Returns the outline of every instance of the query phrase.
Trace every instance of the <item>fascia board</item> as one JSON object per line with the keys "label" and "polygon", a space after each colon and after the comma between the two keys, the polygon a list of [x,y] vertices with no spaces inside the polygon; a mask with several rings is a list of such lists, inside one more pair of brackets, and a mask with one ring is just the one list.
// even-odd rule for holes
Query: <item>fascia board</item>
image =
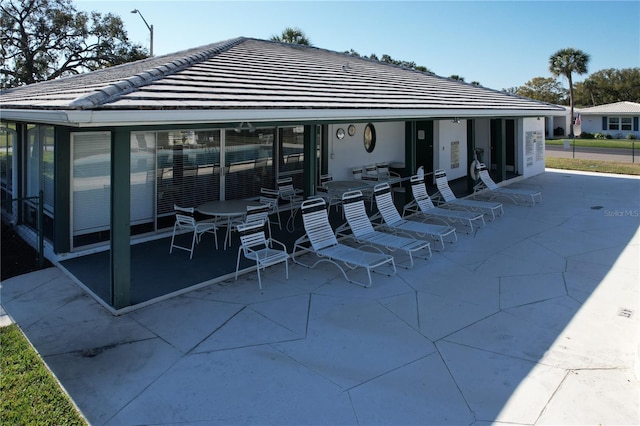
{"label": "fascia board", "polygon": [[15,109],[2,111],[2,118],[6,120],[26,121],[82,127],[133,126],[210,123],[215,124],[249,121],[257,123],[262,122],[290,122],[311,121],[332,122],[349,121],[404,120],[432,118],[436,119],[457,117],[462,119],[469,118],[510,117],[536,117],[540,116],[551,117],[558,114],[558,111],[544,109],[538,110],[454,109],[386,110],[382,109],[355,110],[351,109],[340,110],[304,109],[192,110],[80,111],[69,110],[63,111],[43,111]]}

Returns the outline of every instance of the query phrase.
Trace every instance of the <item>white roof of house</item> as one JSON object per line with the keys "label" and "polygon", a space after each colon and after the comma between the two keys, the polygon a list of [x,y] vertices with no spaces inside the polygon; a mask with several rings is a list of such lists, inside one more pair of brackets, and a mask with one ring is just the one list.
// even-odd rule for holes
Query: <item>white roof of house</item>
{"label": "white roof of house", "polygon": [[640,103],[629,102],[627,101],[620,102],[612,103],[587,108],[579,109],[580,114],[585,115],[606,115],[610,114],[625,115],[640,115]]}
{"label": "white roof of house", "polygon": [[97,71],[11,89],[0,92],[0,104],[5,118],[23,117],[28,109],[32,118],[83,125],[184,122],[220,122],[244,119],[254,121],[301,120],[373,119],[424,117],[524,116],[551,115],[562,109],[558,106],[426,73],[319,48],[240,37],[172,54],[150,58]]}

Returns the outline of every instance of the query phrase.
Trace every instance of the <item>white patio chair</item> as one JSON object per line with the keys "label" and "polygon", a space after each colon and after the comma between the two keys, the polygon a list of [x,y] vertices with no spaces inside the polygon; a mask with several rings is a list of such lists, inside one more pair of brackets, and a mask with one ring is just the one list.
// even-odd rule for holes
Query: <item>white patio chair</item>
{"label": "white patio chair", "polygon": [[461,209],[471,211],[480,212],[490,217],[490,220],[495,220],[496,215],[504,215],[503,204],[489,201],[482,201],[457,198],[449,186],[446,173],[442,168],[435,171],[436,184],[439,192],[433,197],[433,201],[442,200],[442,204],[438,205],[446,208]]}
{"label": "white patio chair", "polygon": [[231,232],[237,232],[240,226],[246,223],[257,222],[261,221],[267,224],[269,232],[269,239],[272,235],[269,220],[269,214],[270,206],[267,204],[260,204],[256,205],[248,205],[246,208],[246,213],[241,217],[233,219],[227,229],[227,233],[225,237],[225,248],[228,240],[228,246],[231,247]]}
{"label": "white patio chair", "polygon": [[327,204],[329,209],[334,205],[336,210],[337,211],[341,201],[340,195],[335,192],[330,190],[327,186],[327,182],[331,182],[333,179],[332,175],[327,174],[325,175],[321,175],[319,180],[319,184],[316,189],[317,195],[323,198]]}
{"label": "white patio chair", "polygon": [[531,189],[519,188],[507,188],[497,185],[490,176],[485,164],[479,162],[476,168],[480,181],[474,187],[474,197],[481,196],[479,197],[488,196],[490,200],[495,198],[502,197],[506,198],[517,205],[527,205],[532,206],[542,201],[542,195],[541,191]]}
{"label": "white patio chair", "polygon": [[441,208],[434,205],[426,190],[424,179],[420,179],[416,174],[410,178],[411,187],[414,200],[403,207],[403,217],[409,214],[418,216],[424,219],[436,219],[446,222],[459,223],[467,227],[469,235],[473,232],[473,224],[477,222],[483,226],[485,225],[484,214],[480,213],[463,210],[457,210]]}
{"label": "white patio chair", "polygon": [[241,244],[238,250],[235,277],[237,281],[239,270],[241,255],[250,260],[255,261],[259,284],[259,288],[262,289],[260,271],[279,263],[285,262],[286,279],[288,279],[288,264],[289,256],[285,245],[279,241],[271,238],[266,238],[264,229],[265,225],[265,220],[260,220],[256,222],[248,222],[237,226],[240,237]]}
{"label": "white patio chair", "polygon": [[[328,262],[337,266],[347,281],[365,287],[370,287],[372,283],[371,272],[379,272],[385,266],[391,269],[389,276],[397,273],[393,256],[377,252],[373,252],[352,247],[338,242],[329,222],[325,201],[321,198],[310,198],[302,203],[301,208],[305,234],[296,240],[292,256],[292,260],[296,263],[309,268],[313,268],[321,262]],[[353,270],[359,267],[367,271],[368,283],[361,283],[350,278],[345,269]],[[306,254],[313,254],[320,258],[312,266],[299,261],[297,257]]]}
{"label": "white patio chair", "polygon": [[453,226],[428,223],[411,220],[403,219],[396,208],[391,195],[392,190],[389,185],[385,183],[380,183],[374,189],[374,194],[378,212],[372,217],[372,221],[380,220],[379,225],[392,232],[403,232],[413,234],[421,238],[428,237],[432,238],[435,243],[439,241],[443,251],[445,247],[445,240],[451,243],[457,242],[457,237],[456,230]]}
{"label": "white patio chair", "polygon": [[276,222],[269,217],[269,223],[277,223],[279,227],[280,231],[282,229],[281,222],[278,205],[279,193],[277,190],[262,187],[261,190],[259,200],[260,203],[269,205],[270,210],[269,215],[273,215],[277,218],[277,222]]}
{"label": "white patio chair", "polygon": [[[195,210],[193,207],[185,208],[174,205],[174,209],[176,217],[173,229],[170,248],[170,255],[174,248],[187,251],[190,253],[190,258],[192,260],[195,244],[200,242],[201,236],[205,233],[210,233],[214,235],[214,238],[216,249],[218,249],[217,231],[217,227],[214,219],[196,221],[194,214],[195,214]],[[176,243],[176,234],[181,231],[186,231],[188,230],[192,231],[193,235],[190,246],[183,246]]]}
{"label": "white patio chair", "polygon": [[288,202],[290,212],[290,216],[287,222],[286,227],[289,232],[295,232],[295,215],[301,204],[304,198],[301,194],[303,191],[295,188],[291,177],[279,178],[277,183],[280,200],[281,199]]}
{"label": "white patio chair", "polygon": [[[398,233],[392,234],[375,230],[366,212],[362,194],[359,190],[344,192],[342,199],[342,203],[347,222],[341,226],[336,231],[338,236],[353,238],[357,242],[375,247],[382,247],[387,253],[392,254],[395,252],[404,252],[407,256],[409,260],[409,265],[408,269],[414,267],[413,257],[415,256],[426,260],[430,259],[432,254],[429,242],[421,239],[417,239],[410,235],[402,236]],[[426,253],[422,256],[417,254],[424,250]],[[397,267],[401,265],[396,261]]]}

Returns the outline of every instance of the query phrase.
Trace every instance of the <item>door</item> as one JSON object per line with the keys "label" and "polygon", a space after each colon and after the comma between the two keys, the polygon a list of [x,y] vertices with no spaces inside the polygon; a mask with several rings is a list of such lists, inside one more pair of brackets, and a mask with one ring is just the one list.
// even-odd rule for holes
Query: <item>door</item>
{"label": "door", "polygon": [[428,184],[433,183],[433,175],[434,167],[433,162],[434,154],[433,150],[434,144],[434,125],[433,121],[418,121],[416,124],[416,137],[415,144],[416,148],[415,171],[421,166],[424,167],[425,175],[425,179]]}
{"label": "door", "polygon": [[505,161],[506,171],[517,174],[515,156],[515,143],[516,137],[515,130],[516,132],[515,120],[509,119],[505,121],[505,128],[506,150]]}

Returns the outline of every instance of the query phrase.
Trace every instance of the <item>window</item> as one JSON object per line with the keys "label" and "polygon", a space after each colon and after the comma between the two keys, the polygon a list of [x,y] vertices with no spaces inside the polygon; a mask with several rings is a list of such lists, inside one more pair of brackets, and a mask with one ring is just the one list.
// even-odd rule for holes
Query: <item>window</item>
{"label": "window", "polygon": [[17,145],[17,135],[15,123],[3,123],[0,123],[0,179],[1,197],[3,209],[9,214],[12,206],[11,200],[17,196],[14,193],[14,186],[15,178],[14,174],[16,170],[15,164],[16,158],[14,149]]}
{"label": "window", "polygon": [[608,117],[608,125],[606,130],[615,131],[632,131],[632,117]]}
{"label": "window", "polygon": [[111,175],[111,134],[107,132],[85,132],[81,133],[71,133],[72,159],[72,217],[73,247],[108,240],[110,225]]}

